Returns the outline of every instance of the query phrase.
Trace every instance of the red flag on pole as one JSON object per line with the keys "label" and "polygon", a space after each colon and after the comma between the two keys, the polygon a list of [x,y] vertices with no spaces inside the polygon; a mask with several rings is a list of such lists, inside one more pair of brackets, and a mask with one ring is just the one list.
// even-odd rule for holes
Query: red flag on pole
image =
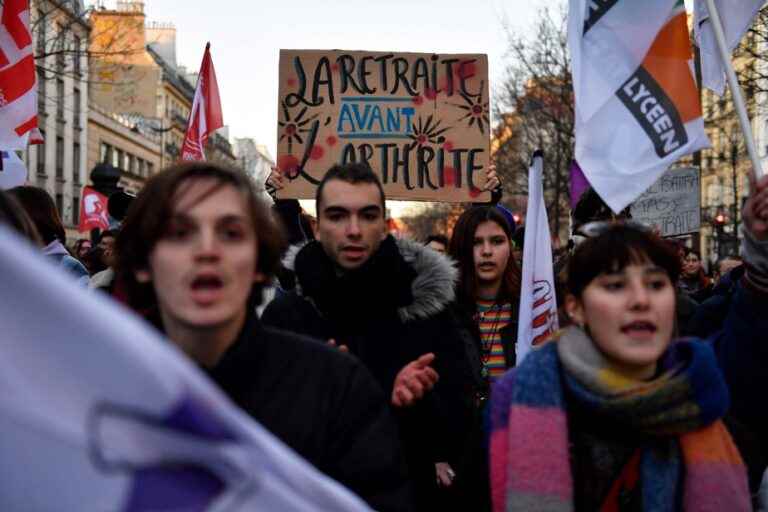
{"label": "red flag on pole", "polygon": [[80,207],[80,215],[78,231],[83,232],[89,231],[94,228],[98,228],[105,230],[109,228],[109,220],[107,210],[107,197],[89,186],[83,188]]}
{"label": "red flag on pole", "polygon": [[30,15],[29,0],[7,0],[0,5],[0,150],[24,150],[32,137],[33,144],[42,142],[38,129],[37,106],[37,93],[34,58],[32,48],[32,38],[30,28]]}
{"label": "red flag on pole", "polygon": [[210,53],[210,43],[207,43],[199,74],[192,107],[185,137],[181,152],[182,160],[204,161],[205,157],[203,149],[205,142],[210,134],[223,126],[223,119],[219,93],[215,72]]}

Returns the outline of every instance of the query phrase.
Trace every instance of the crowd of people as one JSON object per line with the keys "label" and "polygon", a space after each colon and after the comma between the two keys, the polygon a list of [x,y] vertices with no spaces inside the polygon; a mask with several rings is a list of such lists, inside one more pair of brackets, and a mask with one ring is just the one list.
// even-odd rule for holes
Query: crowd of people
{"label": "crowd of people", "polygon": [[[759,490],[768,462],[768,409],[759,404],[768,356],[768,177],[753,183],[742,216],[743,251],[717,262],[714,276],[704,274],[700,255],[632,221],[627,211],[615,216],[591,189],[573,211],[573,232],[568,249],[555,254],[562,330],[520,362],[517,355],[523,236],[511,213],[495,203],[470,205],[459,218],[449,239],[440,233],[424,241],[396,238],[387,231],[385,191],[373,170],[362,163],[331,167],[316,189],[316,219],[309,219],[294,200],[277,200],[271,207],[259,199],[254,183],[242,173],[209,163],[177,163],[148,180],[117,228],[67,246],[64,229],[51,197],[41,189],[22,186],[0,195],[0,220],[23,234],[63,271],[144,318],[195,362],[238,406],[321,471],[349,488],[376,510],[747,510],[759,505]],[[279,191],[284,180],[276,169],[268,180],[271,189]],[[498,189],[499,180],[491,168],[486,188]]]}

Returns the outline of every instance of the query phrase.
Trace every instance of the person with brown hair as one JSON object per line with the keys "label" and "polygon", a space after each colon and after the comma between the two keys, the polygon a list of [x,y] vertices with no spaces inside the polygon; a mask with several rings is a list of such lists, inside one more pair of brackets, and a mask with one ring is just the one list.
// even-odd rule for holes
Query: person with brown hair
{"label": "person with brown hair", "polygon": [[201,366],[235,403],[323,472],[342,483],[379,510],[410,510],[410,498],[396,430],[383,394],[366,368],[353,358],[319,342],[298,335],[262,326],[254,310],[261,301],[262,288],[278,267],[283,241],[281,232],[266,206],[259,201],[252,183],[244,174],[212,164],[186,163],[171,167],[151,178],[130,207],[115,245],[117,278],[126,291],[130,306],[146,315],[174,343]]}
{"label": "person with brown hair", "polygon": [[43,241],[43,254],[50,258],[61,268],[75,277],[82,286],[87,286],[89,275],[88,271],[76,258],[72,257],[66,248],[66,235],[61,218],[54,202],[48,192],[41,188],[30,186],[20,186],[9,190],[9,194],[13,196],[22,206],[29,216],[34,224]]}
{"label": "person with brown hair", "polygon": [[40,236],[34,224],[23,208],[14,197],[0,189],[0,222],[8,225],[36,246],[41,247],[44,245]]}
{"label": "person with brown hair", "polygon": [[516,348],[521,272],[513,252],[514,217],[495,206],[474,206],[463,213],[456,222],[448,249],[448,255],[457,263],[459,274],[454,312],[465,338],[465,349],[472,368],[473,384],[464,400],[472,406],[473,415],[467,423],[463,450],[457,459],[450,461],[456,472],[456,484],[448,493],[449,510],[470,510],[484,511],[490,508],[488,471],[483,421],[492,383],[516,363]]}

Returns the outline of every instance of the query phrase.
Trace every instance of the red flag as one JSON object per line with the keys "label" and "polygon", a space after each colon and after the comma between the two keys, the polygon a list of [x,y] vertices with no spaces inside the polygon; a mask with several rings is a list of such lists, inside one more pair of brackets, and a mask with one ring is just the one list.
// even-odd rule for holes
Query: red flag
{"label": "red flag", "polygon": [[199,161],[206,159],[203,151],[204,144],[210,134],[223,126],[223,119],[219,93],[215,72],[210,53],[210,42],[206,47],[198,78],[195,94],[184,141],[181,152],[181,160],[194,160]]}
{"label": "red flag", "polygon": [[78,231],[83,232],[89,231],[94,228],[98,228],[105,230],[109,228],[109,220],[107,211],[108,197],[87,186],[83,188],[80,207],[80,215]]}
{"label": "red flag", "polygon": [[29,27],[30,17],[29,0],[7,0],[0,4],[0,33],[5,33],[6,37],[0,37],[0,150],[25,149],[31,136],[34,140],[39,138],[37,111],[37,91],[31,32]]}

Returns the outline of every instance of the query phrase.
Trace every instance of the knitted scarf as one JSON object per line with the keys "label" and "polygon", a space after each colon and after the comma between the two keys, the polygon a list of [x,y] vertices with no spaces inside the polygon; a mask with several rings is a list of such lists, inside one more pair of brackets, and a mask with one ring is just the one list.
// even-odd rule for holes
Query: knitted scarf
{"label": "knitted scarf", "polygon": [[491,485],[494,511],[569,511],[574,509],[566,399],[568,407],[578,407],[595,417],[595,421],[608,420],[617,427],[647,434],[660,443],[675,443],[672,449],[656,450],[642,446],[639,470],[643,511],[674,511],[680,502],[685,511],[751,510],[745,467],[730,436],[720,419],[729,405],[728,393],[711,348],[701,341],[679,341],[672,344],[662,358],[657,376],[649,381],[633,381],[611,370],[606,360],[583,330],[572,326],[561,333],[559,339],[529,354],[523,363],[494,386],[491,405]]}

